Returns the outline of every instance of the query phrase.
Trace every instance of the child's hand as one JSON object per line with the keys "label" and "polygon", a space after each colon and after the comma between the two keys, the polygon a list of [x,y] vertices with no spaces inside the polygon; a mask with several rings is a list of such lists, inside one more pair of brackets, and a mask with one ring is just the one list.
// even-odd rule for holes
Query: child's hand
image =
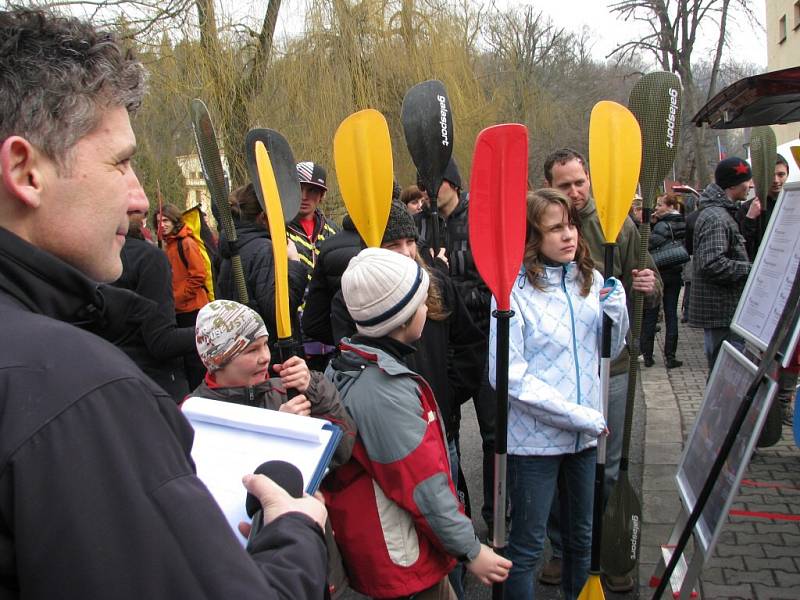
{"label": "child's hand", "polygon": [[310,416],[311,408],[311,402],[302,394],[296,396],[280,406],[279,409],[280,412],[286,412],[302,416]]}
{"label": "child's hand", "polygon": [[488,546],[481,544],[481,548],[478,556],[470,562],[466,564],[467,569],[480,579],[480,581],[486,585],[491,585],[492,583],[504,581],[508,576],[509,571],[512,565],[511,561],[497,554]]}
{"label": "child's hand", "polygon": [[282,364],[277,364],[272,367],[280,377],[282,382],[285,387],[295,389],[301,393],[305,393],[309,387],[310,381],[310,372],[304,360],[297,356],[293,356]]}

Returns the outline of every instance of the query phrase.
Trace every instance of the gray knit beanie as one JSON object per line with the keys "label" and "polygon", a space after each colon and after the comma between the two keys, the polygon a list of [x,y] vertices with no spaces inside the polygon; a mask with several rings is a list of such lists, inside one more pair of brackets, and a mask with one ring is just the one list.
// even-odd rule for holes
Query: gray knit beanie
{"label": "gray knit beanie", "polygon": [[418,232],[413,219],[403,203],[398,201],[392,201],[389,216],[382,240],[382,245],[396,240],[409,238],[418,241]]}

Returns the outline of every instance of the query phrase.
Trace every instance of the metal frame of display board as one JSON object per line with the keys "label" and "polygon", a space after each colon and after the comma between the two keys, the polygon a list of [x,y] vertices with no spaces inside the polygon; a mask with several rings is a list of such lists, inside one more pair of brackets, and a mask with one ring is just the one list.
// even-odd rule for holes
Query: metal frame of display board
{"label": "metal frame of display board", "polygon": [[[731,330],[761,351],[766,350],[786,301],[800,257],[800,181],[785,185],[776,202],[736,310],[731,325]],[[795,326],[782,346],[777,350],[781,355],[781,365],[787,367],[800,336],[800,327]]]}
{"label": "metal frame of display board", "polygon": [[[675,478],[681,498],[687,511],[691,512],[738,408],[744,399],[742,392],[750,386],[758,368],[726,340],[722,346],[705,391],[702,403],[684,447]],[[715,487],[695,527],[695,543],[708,559],[711,555],[731,506],[734,501],[777,389],[776,381],[768,380],[760,386]]]}
{"label": "metal frame of display board", "polygon": [[[685,444],[676,475],[676,481],[681,501],[680,512],[667,544],[662,547],[662,558],[650,583],[651,587],[657,586],[693,508],[736,413],[744,399],[741,392],[749,387],[759,369],[726,340],[722,346],[707,386],[699,412]],[[688,564],[683,556],[669,581],[674,595],[684,600],[696,597],[694,586],[707,560],[711,557],[738,491],[777,389],[776,381],[765,379],[758,390],[712,493],[693,529],[694,550]]]}

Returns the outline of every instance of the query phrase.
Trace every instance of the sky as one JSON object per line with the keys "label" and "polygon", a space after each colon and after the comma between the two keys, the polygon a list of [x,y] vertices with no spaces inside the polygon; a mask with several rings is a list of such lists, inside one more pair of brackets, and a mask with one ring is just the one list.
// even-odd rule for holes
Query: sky
{"label": "sky", "polygon": [[[533,4],[537,9],[550,16],[556,24],[578,33],[587,26],[594,42],[593,53],[600,60],[610,53],[617,44],[637,37],[648,26],[637,23],[622,21],[609,11],[608,6],[611,2],[600,0],[566,0],[533,2],[514,0],[496,0],[496,5],[500,7]],[[764,0],[757,0],[749,3],[759,19],[759,23],[754,24],[747,21],[740,8],[732,9],[733,18],[728,21],[731,44],[729,55],[737,61],[748,62],[767,67],[766,36],[763,27],[765,16]],[[283,0],[278,25],[278,36],[282,32],[297,33],[303,29],[302,15],[308,0]],[[711,55],[715,47],[719,30],[711,23],[701,34],[701,38],[695,51],[695,56]],[[258,11],[253,4],[242,2],[236,11]]]}

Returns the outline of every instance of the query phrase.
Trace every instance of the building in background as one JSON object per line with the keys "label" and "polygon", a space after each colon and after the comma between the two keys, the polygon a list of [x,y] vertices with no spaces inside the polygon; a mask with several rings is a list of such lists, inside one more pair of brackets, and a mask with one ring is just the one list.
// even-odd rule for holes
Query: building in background
{"label": "building in background", "polygon": [[[211,209],[211,198],[203,174],[199,158],[197,154],[193,154],[177,156],[176,159],[184,177],[186,193],[184,205],[178,208],[189,209],[199,204],[206,215],[210,224],[216,229],[217,225]],[[226,181],[228,178],[228,167],[224,154],[221,158],[226,176]]]}
{"label": "building in background", "polygon": [[[800,65],[800,0],[766,0],[767,52],[767,71],[775,71]],[[800,123],[772,126],[775,132],[778,145],[797,139],[800,135]]]}

